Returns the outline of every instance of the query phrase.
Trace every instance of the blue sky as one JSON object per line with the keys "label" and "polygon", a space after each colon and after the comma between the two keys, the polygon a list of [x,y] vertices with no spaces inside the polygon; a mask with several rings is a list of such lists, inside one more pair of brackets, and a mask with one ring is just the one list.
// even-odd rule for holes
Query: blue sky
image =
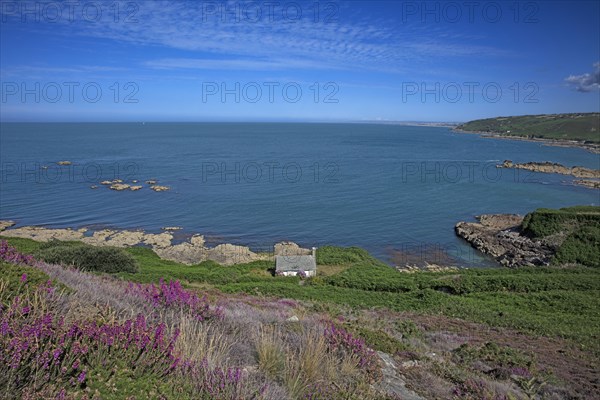
{"label": "blue sky", "polygon": [[383,1],[300,2],[296,1],[253,2],[81,1],[77,4],[42,1],[20,2],[1,0],[0,77],[1,82],[0,117],[2,121],[265,121],[460,121],[502,115],[599,111],[600,2],[596,1],[493,1],[459,2]]}

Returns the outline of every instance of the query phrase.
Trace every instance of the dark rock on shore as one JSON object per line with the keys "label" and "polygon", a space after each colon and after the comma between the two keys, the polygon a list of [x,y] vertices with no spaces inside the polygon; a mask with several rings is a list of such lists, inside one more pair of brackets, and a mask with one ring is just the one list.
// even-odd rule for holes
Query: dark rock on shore
{"label": "dark rock on shore", "polygon": [[600,180],[590,180],[582,179],[580,180],[576,180],[575,179],[574,184],[587,187],[590,188],[596,189],[600,189]]}
{"label": "dark rock on shore", "polygon": [[522,234],[521,230],[522,216],[511,214],[498,214],[496,215],[482,215],[477,217],[479,223],[465,222],[459,222],[455,227],[456,234],[466,240],[475,248],[484,253],[491,255],[504,266],[509,267],[534,266],[542,266],[549,265],[554,249],[546,243],[539,241],[533,240]]}

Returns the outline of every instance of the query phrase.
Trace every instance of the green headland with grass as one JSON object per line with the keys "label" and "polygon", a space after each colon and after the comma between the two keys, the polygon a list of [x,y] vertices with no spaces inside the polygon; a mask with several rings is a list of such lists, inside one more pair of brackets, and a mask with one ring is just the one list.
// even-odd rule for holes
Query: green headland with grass
{"label": "green headland with grass", "polygon": [[467,122],[456,127],[459,131],[483,133],[506,137],[518,137],[532,139],[566,140],[579,141],[592,144],[600,144],[600,113],[575,113],[571,114],[554,114],[511,116],[482,119]]}

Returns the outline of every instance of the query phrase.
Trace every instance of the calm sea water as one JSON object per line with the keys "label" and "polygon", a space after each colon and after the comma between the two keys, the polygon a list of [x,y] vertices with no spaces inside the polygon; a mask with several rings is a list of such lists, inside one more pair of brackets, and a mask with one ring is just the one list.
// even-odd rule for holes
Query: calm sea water
{"label": "calm sea water", "polygon": [[[537,208],[600,203],[599,191],[573,186],[571,177],[494,168],[496,164],[507,158],[517,162],[549,161],[600,169],[600,157],[580,149],[551,147],[529,142],[486,139],[473,134],[455,134],[446,128],[364,124],[192,123],[6,124],[0,125],[1,170],[0,219],[12,219],[23,225],[36,224],[56,227],[107,226],[117,228],[140,228],[158,232],[163,226],[182,226],[186,233],[204,233],[214,242],[231,242],[265,250],[279,240],[293,240],[305,246],[329,244],[359,246],[390,262],[412,261],[416,257],[435,263],[445,257],[459,258],[461,263],[482,265],[488,263],[453,234],[454,223],[482,213],[526,213]],[[154,178],[172,190],[157,194],[146,187],[138,192],[116,192],[101,186],[94,190],[89,186],[117,178],[143,181]],[[61,159],[74,162],[71,166],[56,166]]]}

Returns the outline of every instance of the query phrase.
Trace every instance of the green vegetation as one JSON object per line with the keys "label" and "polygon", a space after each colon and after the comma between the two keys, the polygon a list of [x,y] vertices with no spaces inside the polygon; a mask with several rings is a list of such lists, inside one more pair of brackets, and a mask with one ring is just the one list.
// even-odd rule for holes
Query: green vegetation
{"label": "green vegetation", "polygon": [[2,275],[0,278],[0,304],[7,305],[7,299],[16,296],[26,283],[32,286],[39,286],[49,281],[49,277],[37,269],[27,266],[10,264],[2,261],[0,264],[0,270],[2,271]]}
{"label": "green vegetation", "polygon": [[483,361],[496,368],[530,368],[534,365],[533,357],[516,350],[509,347],[501,346],[492,342],[488,342],[481,346],[473,346],[465,343],[453,351],[454,355],[458,362],[469,365],[478,362]]}
{"label": "green vegetation", "polygon": [[560,236],[562,239],[557,247],[553,262],[559,265],[575,263],[592,267],[600,267],[600,206],[579,206],[556,210],[552,209],[539,209],[527,215],[524,220],[522,225],[524,233],[535,239],[548,239],[554,236]]}
{"label": "green vegetation", "polygon": [[[160,278],[180,280],[190,287],[215,288],[226,293],[243,293],[309,300],[335,314],[337,307],[349,307],[357,309],[384,308],[395,311],[406,311],[444,315],[487,324],[493,326],[507,327],[541,335],[564,337],[600,353],[597,337],[600,324],[600,270],[583,266],[570,268],[476,269],[443,272],[399,273],[360,249],[327,247],[317,250],[317,260],[337,264],[351,259],[344,271],[328,277],[308,278],[301,286],[299,278],[273,276],[270,272],[272,262],[262,261],[227,267],[211,262],[190,266],[160,259],[151,249],[135,247],[126,250],[140,265],[139,273],[117,273],[124,279],[142,282],[157,282]],[[22,251],[35,251],[41,244],[29,240],[7,238],[10,244]],[[387,347],[393,346],[384,338],[376,341]],[[368,337],[368,332],[359,332]]]}
{"label": "green vegetation", "polygon": [[600,113],[578,113],[576,114],[562,114],[534,115],[491,118],[471,121],[458,126],[457,129],[472,132],[482,132],[505,136],[514,136],[530,138],[537,138],[571,140],[575,140],[593,143],[600,143]]}
{"label": "green vegetation", "polygon": [[34,254],[37,258],[45,261],[51,263],[67,265],[72,265],[82,270],[110,273],[125,272],[134,273],[138,271],[138,266],[136,260],[132,255],[121,249],[110,247],[97,247],[88,245],[78,242],[70,242],[50,241],[39,246],[38,250]]}

